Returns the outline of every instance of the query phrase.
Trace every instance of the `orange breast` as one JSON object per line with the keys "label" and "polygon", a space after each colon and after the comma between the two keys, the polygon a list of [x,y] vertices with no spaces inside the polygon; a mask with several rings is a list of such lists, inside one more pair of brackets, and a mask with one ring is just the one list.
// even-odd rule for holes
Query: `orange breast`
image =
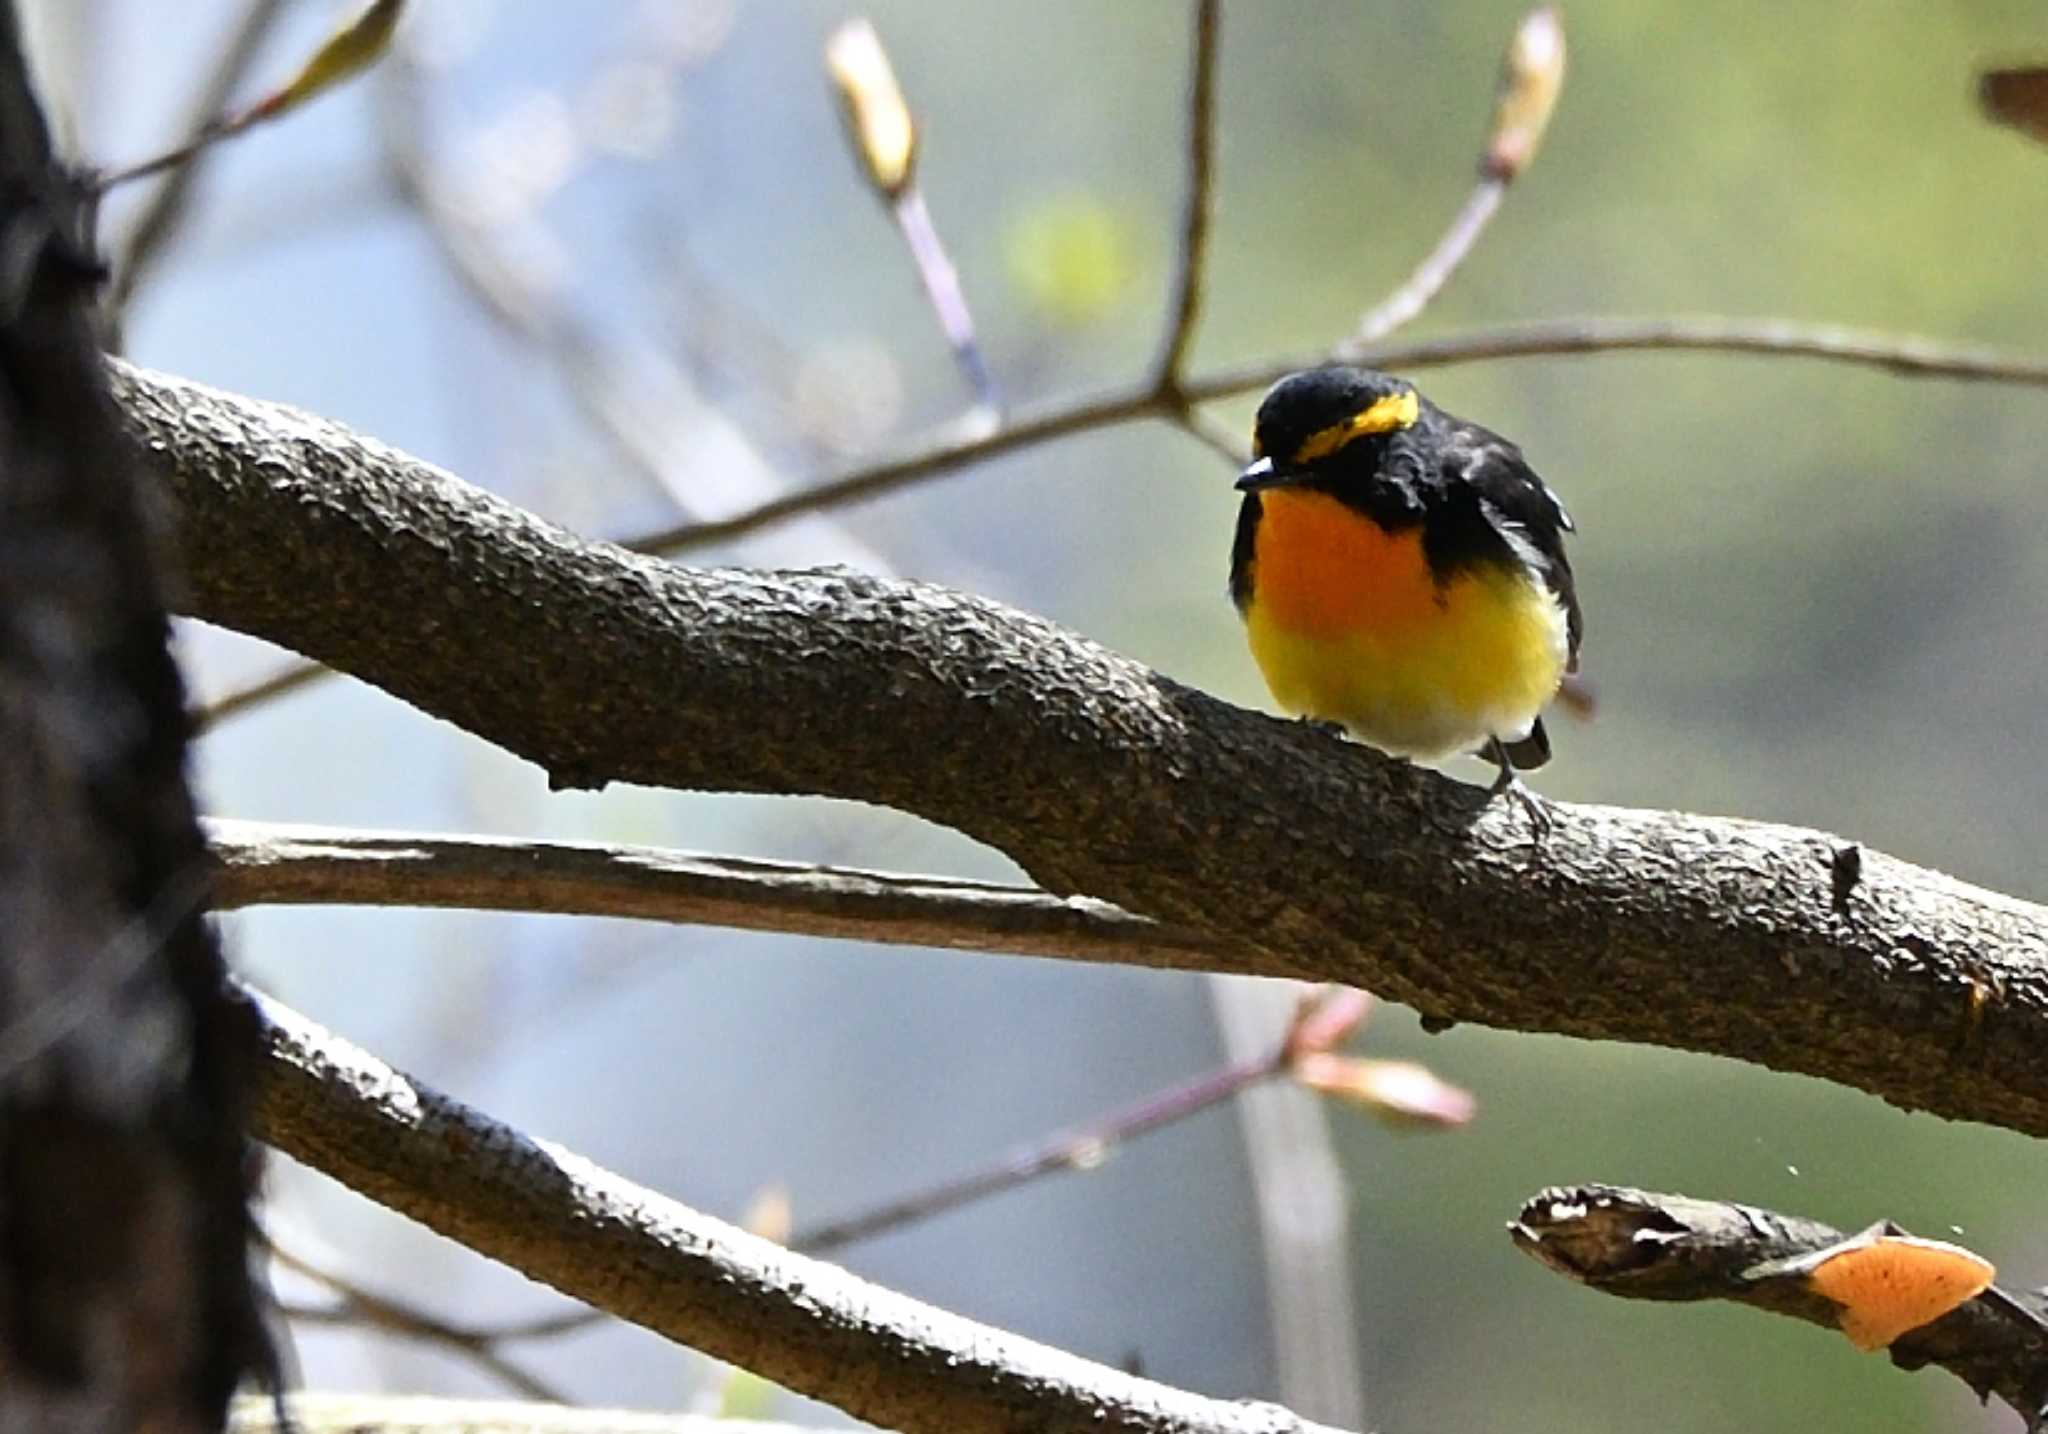
{"label": "orange breast", "polygon": [[1476,565],[1439,588],[1427,570],[1419,529],[1391,534],[1334,499],[1311,491],[1266,491],[1253,554],[1252,597],[1244,612],[1249,644],[1277,704],[1287,711],[1337,722],[1383,751],[1430,758],[1474,749],[1491,735],[1513,741],[1525,734],[1557,687],[1568,657],[1566,613],[1537,576],[1512,563]]}
{"label": "orange breast", "polygon": [[1256,534],[1254,578],[1258,603],[1274,625],[1306,637],[1333,637],[1368,630],[1389,634],[1441,616],[1441,598],[1423,557],[1420,527],[1392,534],[1331,496],[1310,490],[1278,489],[1261,493],[1262,515]]}

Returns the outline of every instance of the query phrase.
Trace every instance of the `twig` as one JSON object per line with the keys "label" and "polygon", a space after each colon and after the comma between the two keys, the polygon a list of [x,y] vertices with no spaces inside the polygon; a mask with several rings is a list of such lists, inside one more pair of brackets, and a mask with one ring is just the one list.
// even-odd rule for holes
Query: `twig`
{"label": "twig", "polygon": [[1220,13],[1219,0],[1195,0],[1185,142],[1187,173],[1182,221],[1167,309],[1167,328],[1152,373],[1154,386],[1162,393],[1170,392],[1179,381],[1198,326],[1205,282],[1208,239],[1213,208],[1213,174],[1215,91]]}
{"label": "twig", "polygon": [[[1903,377],[1936,378],[2048,387],[2048,358],[2011,354],[1980,346],[1952,344],[1929,338],[1778,319],[1679,316],[1642,318],[1569,318],[1474,329],[1430,339],[1340,348],[1335,356],[1342,360],[1398,368],[1422,368],[1504,358],[1606,354],[1651,350],[1734,353],[1815,359],[1881,368]],[[1214,375],[1217,397],[1270,383],[1288,369],[1272,367]]]}
{"label": "twig", "polygon": [[[2048,360],[1920,338],[1776,319],[1682,318],[1577,318],[1478,328],[1429,339],[1391,340],[1260,361],[1191,378],[1182,386],[1186,402],[1203,403],[1266,387],[1289,372],[1333,359],[1398,370],[1427,368],[1493,359],[1596,354],[1650,350],[1739,353],[1808,358],[1883,368],[1896,374],[2048,387]],[[950,424],[891,457],[713,522],[686,524],[643,536],[627,544],[638,551],[671,554],[698,546],[731,541],[798,516],[871,500],[958,468],[1051,440],[1139,419],[1171,416],[1173,405],[1147,387],[1127,385],[1044,406],[1013,419],[997,431],[977,435]]]}
{"label": "twig", "polygon": [[[1781,1278],[1774,1271],[1845,1240],[1843,1232],[1819,1222],[1742,1205],[1591,1183],[1545,1190],[1529,1200],[1509,1229],[1517,1246],[1556,1272],[1596,1290],[1627,1298],[1674,1300],[1729,1299],[1834,1328],[1838,1309],[1799,1280]],[[1963,1379],[1981,1396],[1995,1392],[2034,1427],[2042,1417],[2048,1392],[2048,1298],[1993,1288],[1944,1316],[1899,1338],[1888,1350],[1894,1364],[1909,1371],[1936,1363]]]}
{"label": "twig", "polygon": [[1526,170],[1539,146],[1562,85],[1566,57],[1562,21],[1555,6],[1545,4],[1523,16],[1506,50],[1493,118],[1479,158],[1479,180],[1442,238],[1403,284],[1361,318],[1352,343],[1369,344],[1387,336],[1419,316],[1462,264],[1496,213],[1509,186]]}
{"label": "twig", "polygon": [[870,187],[888,209],[922,283],[928,301],[981,410],[991,416],[1001,412],[1001,399],[977,339],[971,313],[956,271],[933,222],[917,176],[920,132],[878,33],[870,21],[858,17],[839,26],[825,45],[825,70],[840,98],[848,141]]}
{"label": "twig", "polygon": [[915,267],[927,297],[956,360],[983,410],[998,414],[1002,407],[1001,395],[981,349],[960,279],[932,220],[920,185],[913,182],[891,206],[891,213]]}
{"label": "twig", "polygon": [[1056,1171],[1093,1169],[1130,1140],[1185,1119],[1284,1073],[1295,1053],[1295,1035],[1312,1006],[1304,1000],[1282,1037],[1261,1054],[1238,1061],[1152,1094],[1081,1127],[1016,1151],[990,1166],[896,1198],[867,1211],[796,1232],[788,1243],[794,1249],[821,1255],[992,1196]]}
{"label": "twig", "polygon": [[501,1331],[466,1327],[443,1319],[413,1305],[371,1292],[352,1280],[321,1267],[281,1246],[274,1237],[266,1237],[266,1247],[275,1262],[330,1291],[341,1302],[334,1308],[299,1307],[288,1311],[290,1317],[301,1322],[368,1326],[396,1336],[441,1347],[477,1366],[527,1399],[553,1403],[566,1403],[565,1395],[500,1353],[495,1346],[507,1336]]}
{"label": "twig", "polygon": [[458,1332],[440,1327],[434,1321],[372,1308],[354,1300],[346,1300],[332,1307],[286,1304],[278,1306],[278,1313],[293,1325],[322,1325],[343,1328],[367,1327],[392,1336],[440,1347],[466,1361],[527,1399],[553,1404],[563,1402],[562,1393],[484,1345],[471,1346]]}
{"label": "twig", "polygon": [[1368,344],[1389,335],[1419,316],[1461,265],[1497,211],[1508,189],[1507,181],[1491,175],[1482,175],[1453,221],[1432,250],[1403,284],[1362,317],[1352,343]]}
{"label": "twig", "polygon": [[1243,465],[1249,455],[1248,446],[1238,433],[1200,408],[1190,405],[1170,414],[1169,421],[1235,468]]}
{"label": "twig", "polygon": [[686,513],[694,510],[675,470],[676,456],[648,424],[628,418],[620,406],[626,385],[597,334],[576,314],[533,281],[503,252],[487,226],[463,211],[437,184],[423,139],[424,117],[415,67],[403,54],[396,54],[385,67],[377,125],[386,172],[399,198],[415,213],[451,275],[486,317],[550,364],[566,396],[626,468]]}
{"label": "twig", "polygon": [[750,860],[642,847],[616,847],[282,826],[215,819],[206,825],[216,864],[214,905],[223,911],[270,903],[442,907],[636,918],[902,944],[1157,966],[1184,966],[1216,957],[1211,941],[1082,897],[1063,898],[1026,887]]}
{"label": "twig", "polygon": [[329,35],[288,80],[246,107],[208,117],[191,140],[147,160],[91,176],[96,194],[188,164],[211,145],[241,135],[262,124],[280,119],[374,64],[386,51],[402,14],[405,0],[369,0],[368,4]]}
{"label": "twig", "polygon": [[254,997],[265,1027],[266,1069],[256,1133],[286,1153],[485,1255],[573,1296],[878,1425],[915,1434],[1094,1433],[1108,1427],[1140,1434],[1326,1434],[1275,1406],[1209,1399],[1115,1371],[919,1303],[719,1222],[461,1105],[328,1034],[267,997]]}
{"label": "twig", "polygon": [[229,691],[194,711],[191,720],[192,736],[201,736],[221,722],[246,710],[286,695],[334,674],[319,663],[297,661],[283,666],[270,674]]}
{"label": "twig", "polygon": [[1080,400],[1048,405],[1013,416],[996,428],[974,414],[944,425],[891,458],[850,471],[841,477],[775,497],[723,519],[681,524],[628,542],[634,551],[665,555],[708,544],[729,542],[791,518],[881,496],[931,477],[1052,439],[1138,418],[1168,415],[1171,405],[1149,388],[1125,387],[1105,390]]}
{"label": "twig", "polygon": [[[199,153],[204,144],[197,140],[166,165],[171,171],[127,229],[106,304],[114,315],[124,311],[152,267],[175,237],[187,210],[187,204],[202,166]],[[222,112],[249,71],[284,8],[283,0],[249,0],[214,68],[201,87],[183,129],[203,135]]]}
{"label": "twig", "polygon": [[[637,355],[633,370],[601,333],[558,296],[529,279],[492,228],[466,213],[437,181],[424,141],[424,118],[416,69],[400,54],[388,63],[379,128],[387,171],[401,198],[416,214],[450,272],[487,318],[547,363],[581,416],[636,476],[661,493],[691,522],[701,515],[704,484],[681,471],[692,446],[684,441],[680,421],[695,399],[693,384],[680,368],[652,353]],[[732,435],[736,451],[718,470],[718,485],[747,501],[763,503],[777,489],[757,455],[742,446],[736,429]],[[844,557],[881,572],[889,569],[885,560],[850,535],[831,527],[832,546]],[[663,396],[660,403],[636,401],[634,395],[650,390]]]}

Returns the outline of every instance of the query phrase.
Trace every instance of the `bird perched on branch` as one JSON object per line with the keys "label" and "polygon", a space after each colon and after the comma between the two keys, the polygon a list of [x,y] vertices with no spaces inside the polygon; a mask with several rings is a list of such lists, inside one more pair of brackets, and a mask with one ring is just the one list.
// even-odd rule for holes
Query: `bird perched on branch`
{"label": "bird perched on branch", "polygon": [[1243,496],[1232,555],[1230,593],[1246,624],[1249,646],[1277,704],[1291,713],[1333,724],[1386,753],[1426,760],[1470,752],[1495,762],[1500,772],[1490,792],[1514,791],[1541,825],[1545,814],[1514,773],[1542,766],[1551,753],[1541,714],[1577,662],[1583,623],[1562,541],[1573,521],[1513,442],[1438,409],[1403,380],[1368,369],[1333,365],[1285,377],[1264,396],[1254,426],[1255,459],[1236,480]]}

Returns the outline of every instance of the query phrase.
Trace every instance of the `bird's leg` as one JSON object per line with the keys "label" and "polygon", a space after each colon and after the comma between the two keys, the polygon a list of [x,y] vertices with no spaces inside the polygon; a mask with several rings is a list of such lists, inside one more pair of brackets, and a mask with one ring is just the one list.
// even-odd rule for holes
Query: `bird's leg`
{"label": "bird's leg", "polygon": [[1540,797],[1517,776],[1505,746],[1498,736],[1491,736],[1480,754],[1497,765],[1499,772],[1488,790],[1489,799],[1505,794],[1511,796],[1522,808],[1529,817],[1535,836],[1539,841],[1548,835],[1553,825],[1553,819]]}
{"label": "bird's leg", "polygon": [[1304,715],[1300,715],[1296,720],[1322,735],[1341,739],[1347,737],[1347,730],[1341,722]]}

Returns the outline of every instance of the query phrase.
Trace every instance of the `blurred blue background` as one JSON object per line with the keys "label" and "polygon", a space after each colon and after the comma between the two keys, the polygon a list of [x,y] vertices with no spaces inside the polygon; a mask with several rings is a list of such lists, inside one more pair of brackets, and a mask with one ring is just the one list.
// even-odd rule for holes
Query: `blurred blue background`
{"label": "blurred blue background", "polygon": [[[126,344],[139,362],[338,418],[583,532],[625,536],[834,472],[956,414],[968,398],[893,230],[850,162],[819,55],[843,3],[431,1],[413,6],[397,64],[212,157],[188,226],[131,307]],[[1443,404],[1517,437],[1573,509],[1599,721],[1560,727],[1549,795],[1810,823],[2019,895],[2039,896],[2048,727],[2048,402],[2039,390],[1918,380],[1807,360],[1624,355],[1479,363],[1420,376]],[[227,920],[234,960],[289,1003],[461,1098],[704,1209],[734,1217],[765,1187],[785,1185],[800,1224],[852,1211],[1217,1063],[1210,986],[1200,978],[585,920],[304,909]],[[2039,1145],[1716,1059],[1460,1028],[1437,1038],[1382,1010],[1365,1048],[1422,1060],[1479,1097],[1470,1128],[1423,1138],[1329,1109],[1347,1184],[1362,1414],[1375,1428],[1725,1429],[1820,1418],[1870,1431],[2012,1426],[1941,1374],[1904,1375],[1828,1333],[1732,1308],[1628,1306],[1573,1290],[1512,1250],[1501,1225],[1542,1184],[1595,1178],[1744,1200],[1856,1226],[1880,1217],[1972,1244],[2021,1285],[2048,1274]],[[1982,121],[1970,97],[1979,65],[2048,46],[2037,2],[1657,5],[1573,0],[1570,78],[1546,147],[1463,272],[1412,332],[1552,315],[1704,312],[1822,320],[2048,350],[2048,151]],[[1136,375],[1154,350],[1179,207],[1188,19],[1183,4],[918,5],[869,5],[923,126],[922,180],[1009,398],[1047,400]],[[1197,369],[1331,342],[1423,254],[1464,195],[1515,3],[1238,3],[1224,7],[1217,228]],[[1235,501],[1223,461],[1175,431],[1139,424],[1035,448],[690,562],[852,563],[967,588],[1034,610],[1234,701],[1265,700],[1221,588]],[[1227,1109],[1148,1139],[1107,1162],[849,1251],[850,1266],[953,1309],[1220,1396],[1275,1396],[1277,1358],[1243,1143]],[[848,805],[632,790],[550,795],[542,774],[360,685],[337,679],[230,721],[203,741],[198,775],[212,811],[268,820],[616,841],[978,876],[1015,875],[1001,856],[915,821]],[[85,156],[118,164],[175,140],[243,1],[47,0],[39,36],[53,104]],[[471,1324],[552,1310],[554,1297],[277,1160],[271,1217],[286,1244]],[[556,366],[480,306],[391,175],[405,150],[532,298],[593,340],[644,459],[636,466],[567,398]],[[715,1370],[653,1338],[612,1324],[515,1352],[578,1401],[675,1406],[731,1394]],[[466,1364],[376,1335],[307,1329],[298,1346],[308,1384],[455,1392],[496,1388]],[[276,669],[286,654],[192,625],[182,646],[201,699]],[[281,79],[341,12],[287,2],[240,95]],[[116,241],[147,190],[109,206]],[[1241,432],[1255,394],[1215,409]]]}

